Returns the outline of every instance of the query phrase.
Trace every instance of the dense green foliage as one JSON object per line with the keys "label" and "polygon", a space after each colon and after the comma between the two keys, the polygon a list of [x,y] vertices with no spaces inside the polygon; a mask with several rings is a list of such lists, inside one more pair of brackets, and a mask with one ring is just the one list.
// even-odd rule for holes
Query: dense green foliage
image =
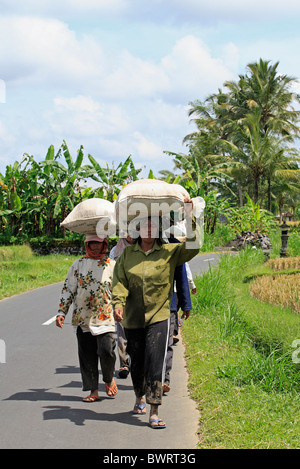
{"label": "dense green foliage", "polygon": [[[80,202],[91,197],[101,197],[113,201],[123,185],[136,178],[138,173],[134,166],[130,156],[116,168],[101,168],[90,154],[91,165],[83,165],[83,149],[81,145],[74,162],[65,141],[56,154],[53,145],[49,147],[45,160],[37,162],[33,156],[25,154],[23,160],[7,167],[4,175],[0,174],[0,211],[2,242],[14,242],[14,237],[19,237],[22,241],[41,236],[59,237],[65,235],[59,225],[70,211]],[[94,189],[85,186],[86,180],[90,178],[98,183],[98,187]],[[65,165],[60,161],[64,157]]]}

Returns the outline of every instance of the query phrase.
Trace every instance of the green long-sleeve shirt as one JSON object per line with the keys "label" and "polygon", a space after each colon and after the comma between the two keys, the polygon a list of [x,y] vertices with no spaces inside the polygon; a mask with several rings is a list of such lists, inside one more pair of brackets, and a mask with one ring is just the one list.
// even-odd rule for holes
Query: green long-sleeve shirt
{"label": "green long-sleeve shirt", "polygon": [[131,329],[142,328],[153,323],[167,319],[170,315],[170,303],[173,293],[174,271],[176,266],[184,263],[192,259],[199,252],[199,248],[190,249],[186,247],[186,243],[178,244],[161,244],[156,241],[152,249],[146,252],[143,251],[138,243],[132,246],[126,248],[116,263],[114,271],[112,289],[112,303],[115,308],[123,308],[123,327]]}

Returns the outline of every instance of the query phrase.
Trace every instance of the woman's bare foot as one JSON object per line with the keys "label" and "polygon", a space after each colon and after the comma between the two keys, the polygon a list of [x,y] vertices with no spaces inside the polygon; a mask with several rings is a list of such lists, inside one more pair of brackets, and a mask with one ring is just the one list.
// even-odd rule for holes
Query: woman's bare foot
{"label": "woman's bare foot", "polygon": [[109,397],[113,397],[117,394],[118,390],[117,386],[114,379],[110,382],[112,383],[105,383],[106,393]]}
{"label": "woman's bare foot", "polygon": [[95,391],[91,391],[90,395],[84,398],[83,397],[83,402],[94,402],[99,400],[100,399],[99,397],[98,390],[93,390]]}
{"label": "woman's bare foot", "polygon": [[134,414],[146,414],[146,409],[145,396],[141,397],[143,398],[136,398],[136,402],[134,406],[134,408],[132,412]]}
{"label": "woman's bare foot", "polygon": [[156,429],[166,428],[166,424],[158,417],[158,405],[151,405],[150,412],[149,425],[150,423],[151,428]]}

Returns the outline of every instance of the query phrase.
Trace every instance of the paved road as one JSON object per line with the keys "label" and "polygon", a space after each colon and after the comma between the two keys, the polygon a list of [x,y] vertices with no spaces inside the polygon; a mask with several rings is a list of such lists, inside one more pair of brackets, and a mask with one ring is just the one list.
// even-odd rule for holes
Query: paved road
{"label": "paved road", "polygon": [[[199,414],[193,401],[189,396],[187,388],[187,375],[184,358],[184,349],[181,340],[174,348],[174,362],[171,379],[172,390],[163,400],[159,416],[167,421],[167,429],[154,431],[148,425],[148,415],[136,416],[129,413],[135,401],[130,378],[123,380],[116,377],[119,392],[113,400],[106,396],[103,384],[100,384],[101,400],[91,404],[83,403],[80,372],[78,365],[75,330],[70,324],[71,314],[69,314],[62,330],[58,329],[51,320],[56,313],[57,303],[62,283],[41,288],[0,301],[0,448],[5,449],[145,449],[194,449],[196,445]],[[217,255],[199,255],[189,263],[194,274],[204,271],[209,265],[217,262]]]}

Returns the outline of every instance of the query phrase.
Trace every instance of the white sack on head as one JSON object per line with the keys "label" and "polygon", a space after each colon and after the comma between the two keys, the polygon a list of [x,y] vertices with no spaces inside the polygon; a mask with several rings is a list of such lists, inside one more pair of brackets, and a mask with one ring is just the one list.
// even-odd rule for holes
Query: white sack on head
{"label": "white sack on head", "polygon": [[203,217],[204,215],[205,206],[205,202],[203,198],[199,196],[191,199],[193,203],[193,214],[197,219]]}
{"label": "white sack on head", "polygon": [[173,236],[176,238],[185,238],[187,234],[186,229],[186,224],[185,220],[182,220],[175,223],[175,224],[168,227],[163,233],[163,237],[166,238]]}
{"label": "white sack on head", "polygon": [[183,214],[184,201],[190,198],[188,192],[181,186],[177,184],[170,184],[164,181],[153,179],[142,179],[131,183],[124,187],[119,194],[116,203],[116,221],[123,225],[137,217],[156,216],[170,216],[171,212],[181,211]]}
{"label": "white sack on head", "polygon": [[110,236],[115,233],[115,215],[114,204],[104,199],[95,198],[85,200],[74,207],[74,208],[60,225],[64,228],[77,233],[84,234],[98,235],[100,238]]}

